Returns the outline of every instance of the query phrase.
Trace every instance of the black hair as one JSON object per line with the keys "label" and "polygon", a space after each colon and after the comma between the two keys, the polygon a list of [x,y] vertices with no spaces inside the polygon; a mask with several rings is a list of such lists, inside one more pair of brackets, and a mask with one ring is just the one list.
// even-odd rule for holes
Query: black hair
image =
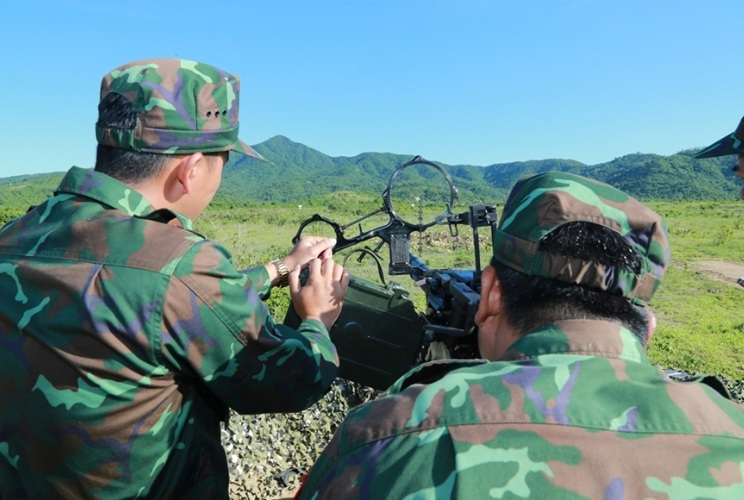
{"label": "black hair", "polygon": [[[555,279],[525,275],[492,258],[491,264],[500,280],[506,315],[511,325],[523,332],[533,329],[542,324],[569,319],[597,319],[618,322],[635,334],[645,346],[648,339],[648,315],[645,309],[620,296],[584,286],[567,283]],[[560,226],[546,236],[539,244],[540,250],[553,254],[577,258],[638,273],[642,266],[642,258],[620,234],[606,227],[586,222],[572,222]]]}
{"label": "black hair", "polygon": [[[123,182],[132,183],[138,183],[155,177],[162,169],[172,155],[140,152],[98,144],[97,149],[94,170],[106,174]],[[103,98],[98,107],[98,120],[97,125],[101,127],[111,127],[123,129],[133,129],[137,124],[138,113],[127,99],[119,94],[109,93]]]}

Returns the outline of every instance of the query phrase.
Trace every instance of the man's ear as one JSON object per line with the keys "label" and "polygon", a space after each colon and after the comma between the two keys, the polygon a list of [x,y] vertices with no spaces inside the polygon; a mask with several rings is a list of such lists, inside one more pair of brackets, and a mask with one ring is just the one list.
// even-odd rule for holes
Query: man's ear
{"label": "man's ear", "polygon": [[480,326],[485,324],[490,320],[492,320],[502,312],[503,304],[500,282],[495,270],[492,266],[487,266],[483,271],[481,278],[481,290],[479,307],[475,317],[476,323]]}
{"label": "man's ear", "polygon": [[194,183],[197,179],[198,171],[197,166],[204,156],[201,152],[191,154],[182,156],[172,171],[166,187],[167,197],[170,201],[175,201],[185,194],[189,194],[194,188]]}
{"label": "man's ear", "polygon": [[655,332],[656,326],[656,319],[654,315],[651,311],[647,309],[646,311],[648,323],[646,342],[648,343],[652,337]]}

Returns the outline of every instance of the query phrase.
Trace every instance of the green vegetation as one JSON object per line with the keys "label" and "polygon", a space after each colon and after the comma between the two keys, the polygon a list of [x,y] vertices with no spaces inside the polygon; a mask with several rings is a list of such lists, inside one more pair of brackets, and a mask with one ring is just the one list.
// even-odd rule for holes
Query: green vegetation
{"label": "green vegetation", "polygon": [[[587,165],[573,160],[555,159],[537,160],[480,166],[440,164],[451,176],[464,204],[477,203],[494,203],[504,200],[509,190],[521,175],[552,170],[569,171],[607,182],[642,200],[735,200],[738,192],[738,181],[731,169],[732,159],[727,157],[698,160],[691,158],[695,151],[688,150],[669,156],[646,154],[630,154],[599,165]],[[259,203],[308,205],[313,200],[344,191],[368,194],[378,200],[391,175],[398,166],[412,159],[415,154],[365,153],[352,157],[332,157],[282,136],[276,136],[254,147],[269,161],[265,162],[242,156],[233,155],[224,172],[224,179],[215,201],[223,206],[241,206]],[[0,180],[0,207],[35,204],[47,197],[62,177],[61,173],[17,176]],[[411,172],[406,184],[410,190],[418,190],[431,180],[423,172]]]}
{"label": "green vegetation", "polygon": [[53,173],[51,174],[41,174],[18,176],[0,179],[0,225],[26,212],[30,206],[38,204],[53,194],[54,189],[58,186],[64,173]]}
{"label": "green vegetation", "polygon": [[658,327],[649,349],[651,359],[659,365],[694,372],[712,373],[744,381],[744,309],[740,307],[744,294],[744,289],[735,282],[737,275],[726,275],[715,278],[703,271],[702,263],[706,261],[744,265],[744,247],[741,243],[744,238],[744,202],[658,202],[649,204],[665,217],[669,228],[673,262],[652,304],[652,309],[657,315]]}
{"label": "green vegetation", "polygon": [[652,361],[661,367],[671,367],[692,373],[712,373],[732,379],[744,380],[744,312],[740,306],[744,291],[739,285],[731,282],[720,282],[694,270],[694,266],[683,266],[676,262],[666,275],[657,299],[652,303],[658,324],[657,331],[649,346],[649,354]]}

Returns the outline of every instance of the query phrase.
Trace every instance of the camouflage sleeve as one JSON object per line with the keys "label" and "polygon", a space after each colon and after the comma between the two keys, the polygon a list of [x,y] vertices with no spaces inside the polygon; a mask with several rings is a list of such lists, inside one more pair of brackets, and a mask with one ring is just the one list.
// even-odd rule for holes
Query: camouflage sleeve
{"label": "camouflage sleeve", "polygon": [[257,294],[263,299],[265,299],[271,290],[271,284],[269,280],[268,272],[266,270],[265,266],[262,265],[246,269],[240,271],[240,273],[246,276],[248,285],[253,287]]}
{"label": "camouflage sleeve", "polygon": [[177,372],[203,381],[212,393],[232,408],[241,413],[288,412],[303,410],[319,399],[328,389],[337,373],[339,361],[327,329],[318,321],[305,321],[295,330],[275,324],[259,295],[260,291],[268,288],[268,274],[259,267],[242,273],[236,270],[226,249],[211,241],[203,241],[194,245],[177,264],[167,290],[162,316],[161,343],[162,355]]}

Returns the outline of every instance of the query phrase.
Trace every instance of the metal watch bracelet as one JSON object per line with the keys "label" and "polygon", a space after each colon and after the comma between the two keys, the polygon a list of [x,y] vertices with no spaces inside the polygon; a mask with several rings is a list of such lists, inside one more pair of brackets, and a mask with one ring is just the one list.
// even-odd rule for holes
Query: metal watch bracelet
{"label": "metal watch bracelet", "polygon": [[284,260],[280,258],[281,259],[276,259],[270,262],[275,266],[279,276],[279,281],[277,286],[281,288],[288,286],[289,282],[289,270]]}

